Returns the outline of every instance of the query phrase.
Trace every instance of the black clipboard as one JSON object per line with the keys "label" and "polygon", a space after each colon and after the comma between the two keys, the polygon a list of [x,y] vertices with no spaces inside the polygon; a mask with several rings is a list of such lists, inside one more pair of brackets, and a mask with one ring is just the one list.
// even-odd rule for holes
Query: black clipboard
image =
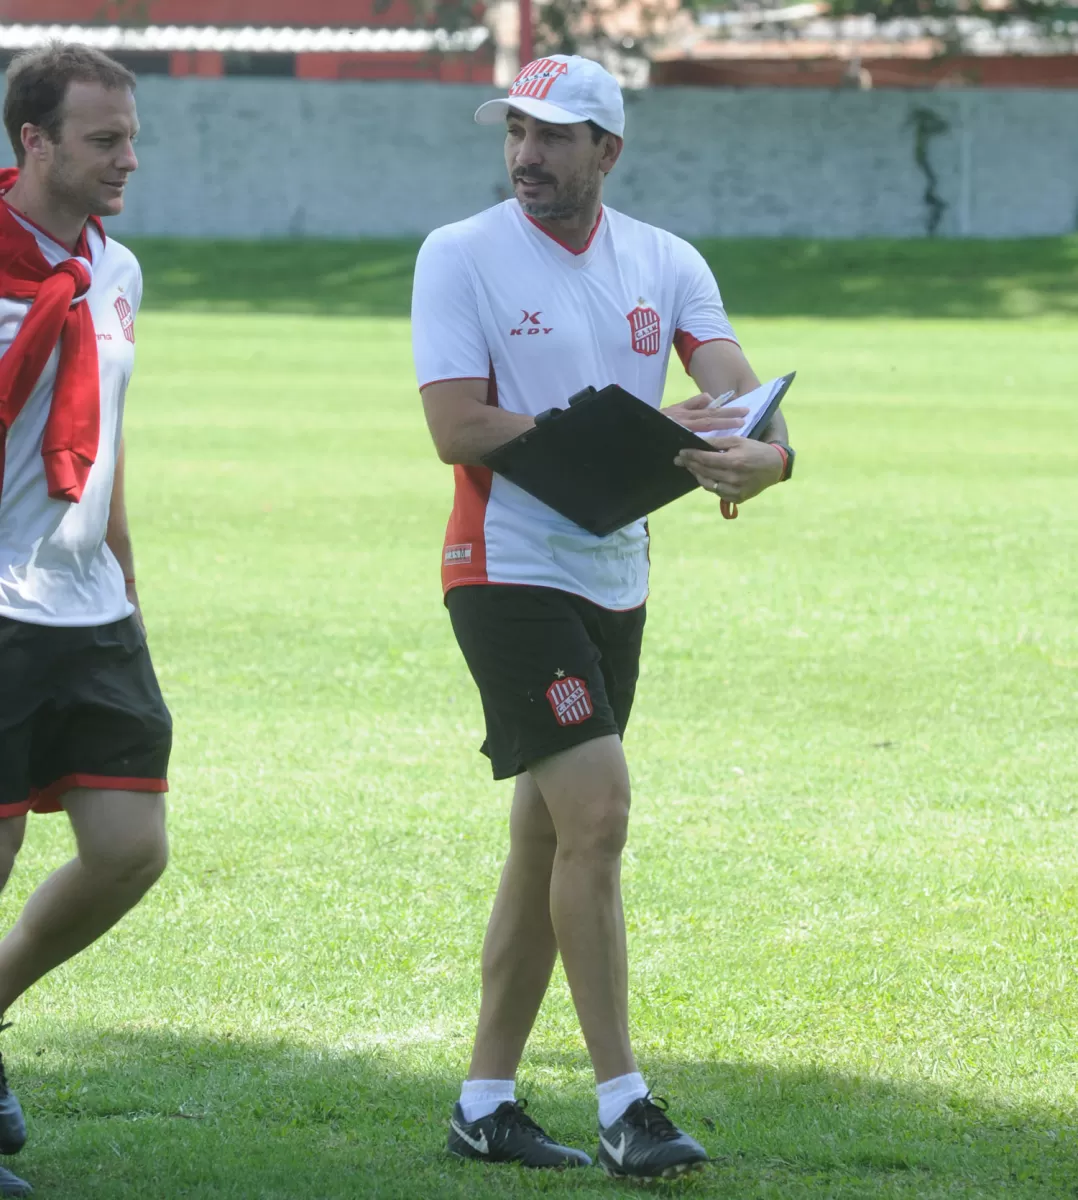
{"label": "black clipboard", "polygon": [[[607,536],[700,486],[688,471],[673,464],[674,457],[683,449],[713,450],[711,444],[615,384],[599,390],[590,387],[570,398],[568,408],[548,410],[537,418],[536,425],[483,457],[482,463],[593,535]],[[788,390],[796,373],[781,377],[781,383],[746,435],[761,433]]]}

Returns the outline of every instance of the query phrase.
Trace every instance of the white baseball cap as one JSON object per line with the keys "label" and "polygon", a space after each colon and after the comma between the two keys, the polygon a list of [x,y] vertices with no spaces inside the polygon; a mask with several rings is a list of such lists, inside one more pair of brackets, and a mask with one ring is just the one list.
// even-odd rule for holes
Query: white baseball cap
{"label": "white baseball cap", "polygon": [[491,100],[480,106],[475,113],[475,122],[487,125],[502,123],[511,108],[553,125],[592,121],[607,132],[623,137],[625,123],[623,99],[620,87],[614,77],[597,62],[583,57],[555,54],[532,61],[522,69],[509,88],[508,98]]}

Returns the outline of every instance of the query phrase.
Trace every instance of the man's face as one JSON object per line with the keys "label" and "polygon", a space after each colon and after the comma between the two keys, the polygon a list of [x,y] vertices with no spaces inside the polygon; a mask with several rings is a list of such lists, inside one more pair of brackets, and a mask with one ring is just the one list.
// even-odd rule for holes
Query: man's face
{"label": "man's face", "polygon": [[605,137],[595,143],[590,127],[585,123],[564,125],[546,123],[511,109],[507,116],[507,133],[505,145],[506,164],[516,197],[525,213],[536,219],[563,220],[575,218],[594,205],[599,196],[611,139]]}
{"label": "man's face", "polygon": [[63,107],[63,117],[58,139],[55,143],[43,136],[41,142],[46,187],[51,196],[67,208],[101,217],[117,215],[124,209],[124,192],[128,177],[139,166],[132,146],[139,129],[133,94],[129,89],[110,89],[96,83],[74,82],[69,85]]}

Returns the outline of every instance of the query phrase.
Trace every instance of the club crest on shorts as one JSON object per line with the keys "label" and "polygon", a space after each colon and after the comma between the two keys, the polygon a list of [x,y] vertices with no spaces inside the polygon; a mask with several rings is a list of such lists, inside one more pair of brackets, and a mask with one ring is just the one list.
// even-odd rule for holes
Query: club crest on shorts
{"label": "club crest on shorts", "polygon": [[119,296],[115,301],[114,306],[120,321],[124,337],[131,343],[135,343],[134,320],[134,314],[131,306],[124,296]]}
{"label": "club crest on shorts", "polygon": [[592,701],[586,683],[578,677],[569,676],[554,681],[547,690],[546,695],[559,725],[568,726],[579,724],[591,717],[594,712]]}
{"label": "club crest on shorts", "polygon": [[658,311],[641,303],[626,316],[630,325],[632,336],[632,347],[635,352],[647,356],[659,354],[661,339],[661,321]]}
{"label": "club crest on shorts", "polygon": [[523,67],[511,85],[507,94],[511,97],[523,97],[545,99],[549,93],[556,79],[568,72],[568,64],[541,57]]}

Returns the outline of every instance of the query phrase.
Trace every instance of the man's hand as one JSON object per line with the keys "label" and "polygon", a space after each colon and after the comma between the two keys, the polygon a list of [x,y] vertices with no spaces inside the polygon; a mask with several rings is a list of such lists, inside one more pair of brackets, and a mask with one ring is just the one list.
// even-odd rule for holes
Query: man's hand
{"label": "man's hand", "polygon": [[688,400],[660,410],[666,415],[693,432],[698,434],[736,429],[740,426],[748,412],[747,408],[735,406],[735,401],[724,407],[708,410],[714,398],[703,392]]}
{"label": "man's hand", "polygon": [[783,457],[779,450],[767,443],[741,437],[722,437],[711,439],[716,451],[682,450],[675,459],[675,464],[689,470],[703,488],[730,502],[741,503],[757,495],[771,485],[780,482],[784,468]]}

